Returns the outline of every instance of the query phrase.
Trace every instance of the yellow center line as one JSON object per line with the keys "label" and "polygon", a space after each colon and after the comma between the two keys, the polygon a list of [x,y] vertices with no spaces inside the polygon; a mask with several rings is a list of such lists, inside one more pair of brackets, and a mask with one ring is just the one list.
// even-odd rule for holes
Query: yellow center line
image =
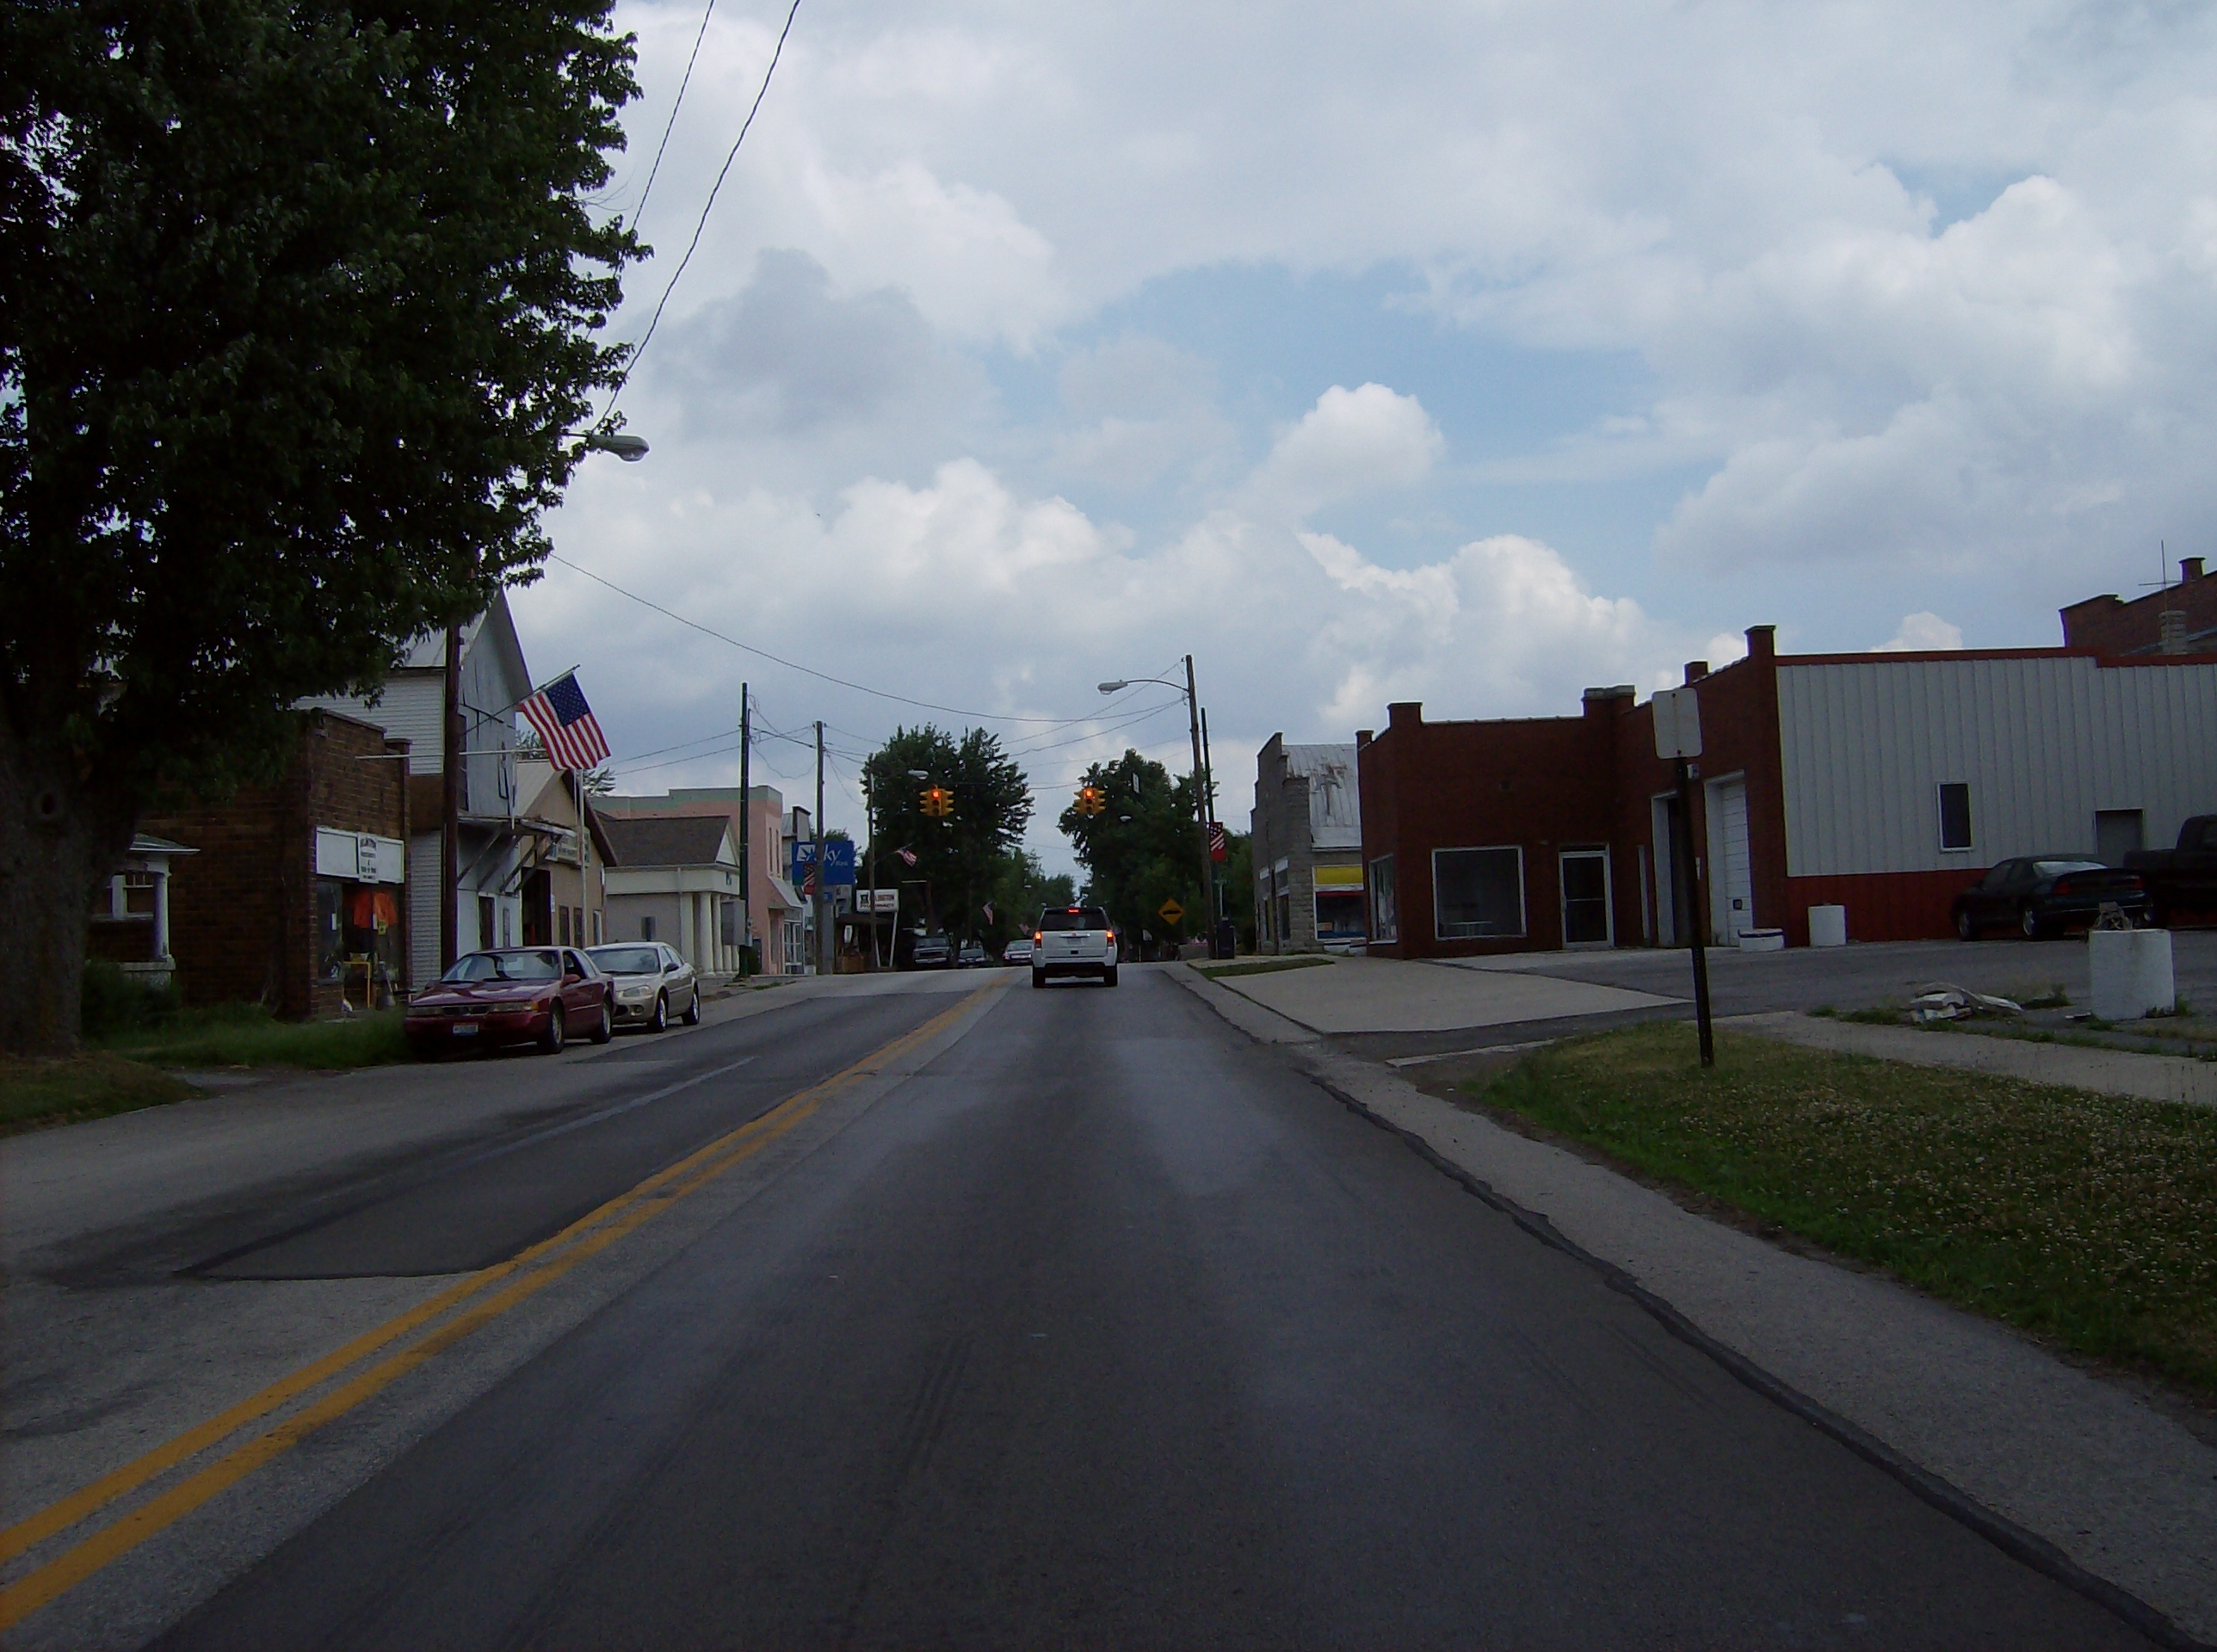
{"label": "yellow center line", "polygon": [[[0,1630],[5,1630],[424,1362],[545,1288],[564,1274],[781,1137],[811,1115],[831,1094],[942,1031],[997,988],[987,986],[885,1046],[647,1178],[551,1236],[448,1289],[1,1533],[0,1561],[18,1555],[205,1449],[497,1281],[517,1273],[573,1238],[568,1250],[417,1342],[377,1364],[275,1427],[260,1435],[0,1591]],[[636,1205],[621,1222],[609,1218]]]}

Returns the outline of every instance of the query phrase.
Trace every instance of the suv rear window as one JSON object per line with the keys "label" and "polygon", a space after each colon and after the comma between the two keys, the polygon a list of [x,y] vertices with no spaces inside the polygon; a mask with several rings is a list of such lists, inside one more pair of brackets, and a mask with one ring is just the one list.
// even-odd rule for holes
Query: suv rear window
{"label": "suv rear window", "polygon": [[1049,908],[1043,909],[1038,927],[1042,932],[1106,930],[1111,928],[1106,910],[1097,907]]}

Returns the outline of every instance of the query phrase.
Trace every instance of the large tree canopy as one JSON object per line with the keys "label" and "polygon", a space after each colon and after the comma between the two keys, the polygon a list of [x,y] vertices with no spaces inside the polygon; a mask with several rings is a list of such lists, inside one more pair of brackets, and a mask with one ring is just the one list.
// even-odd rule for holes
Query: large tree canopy
{"label": "large tree canopy", "polygon": [[614,382],[619,353],[594,342],[637,243],[621,222],[595,222],[587,196],[608,180],[621,106],[633,95],[631,43],[608,28],[608,0],[540,0],[523,5],[189,0],[27,3],[0,9],[0,1049],[63,1048],[73,1042],[85,903],[157,789],[183,781],[204,789],[267,764],[286,741],[297,698],[372,684],[412,632],[473,613],[497,585],[530,577],[546,552],[535,521],[567,481],[592,389]]}
{"label": "large tree canopy", "polygon": [[[1007,909],[997,903],[993,921],[985,920],[983,908],[1008,887],[1012,867],[1021,871],[1021,841],[1033,814],[1033,800],[1022,767],[1005,755],[997,735],[969,729],[960,740],[929,724],[916,729],[899,729],[864,764],[862,777],[873,823],[872,843],[881,886],[912,881],[923,903],[919,909],[903,900],[903,923],[924,917],[951,935],[984,940],[1009,934]],[[920,807],[923,789],[935,784],[954,792],[954,814],[943,819],[923,815]],[[896,856],[905,847],[917,856],[913,870]]]}

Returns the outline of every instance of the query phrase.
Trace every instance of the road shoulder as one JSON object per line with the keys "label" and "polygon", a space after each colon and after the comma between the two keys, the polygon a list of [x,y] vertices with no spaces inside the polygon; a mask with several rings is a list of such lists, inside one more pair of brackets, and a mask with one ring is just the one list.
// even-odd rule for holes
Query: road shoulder
{"label": "road shoulder", "polygon": [[2217,1641],[2217,1560],[2206,1537],[2217,1530],[2217,1451],[2139,1395],[2069,1364],[2008,1328],[1929,1299],[1891,1280],[1780,1248],[1684,1209],[1664,1194],[1549,1143],[1531,1139],[1419,1090],[1388,1069],[1288,1031],[1269,1039],[1263,1008],[1182,968],[1171,973],[1244,1032],[1290,1046],[1286,1054],[1340,1100],[1391,1130],[1547,1237],[1587,1254],[1712,1348],[1740,1376],[1805,1412],[1855,1449],[1858,1436],[1934,1500],[1959,1495],[1958,1515],[2000,1517],[1988,1534],[2007,1544],[2012,1530],[2047,1555],[2044,1570],[2072,1568],[2154,1609],[2188,1636]]}

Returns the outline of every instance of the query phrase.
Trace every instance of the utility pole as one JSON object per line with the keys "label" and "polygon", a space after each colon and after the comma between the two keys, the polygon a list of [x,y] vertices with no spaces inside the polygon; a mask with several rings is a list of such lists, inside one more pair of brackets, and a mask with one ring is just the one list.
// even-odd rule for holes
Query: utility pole
{"label": "utility pole", "polygon": [[[1201,707],[1200,713],[1206,821],[1212,829],[1217,817],[1208,729],[1206,709]],[[1212,881],[1210,886],[1210,937],[1212,957],[1215,952],[1216,926],[1224,915],[1222,892],[1215,873],[1212,830],[1211,854]]]}
{"label": "utility pole", "polygon": [[1205,780],[1199,712],[1193,657],[1189,652],[1184,657],[1186,688],[1189,701],[1200,875],[1199,891],[1205,909],[1212,907],[1213,869],[1209,848],[1207,825],[1208,801],[1204,792]]}
{"label": "utility pole", "polygon": [[461,802],[464,736],[460,698],[461,626],[452,623],[447,629],[443,677],[442,789],[440,884],[442,903],[440,927],[440,971],[442,975],[453,966],[460,954],[459,936],[460,815]]}
{"label": "utility pole", "polygon": [[[739,772],[740,811],[738,839],[739,879],[742,894],[742,946],[748,945],[753,935],[750,848],[751,811],[750,765],[750,736],[749,684],[743,681],[740,730],[741,739]],[[743,975],[748,970],[743,955],[741,968]]]}
{"label": "utility pole", "polygon": [[815,723],[816,752],[815,817],[813,823],[815,847],[813,909],[816,922],[816,946],[818,973],[822,976],[831,972],[828,965],[831,954],[827,908],[828,883],[824,848],[824,724],[820,719]]}
{"label": "utility pole", "polygon": [[884,968],[877,923],[877,879],[875,799],[871,772],[866,763],[860,771],[866,811],[866,832],[870,899],[869,912],[872,971],[875,972]]}

